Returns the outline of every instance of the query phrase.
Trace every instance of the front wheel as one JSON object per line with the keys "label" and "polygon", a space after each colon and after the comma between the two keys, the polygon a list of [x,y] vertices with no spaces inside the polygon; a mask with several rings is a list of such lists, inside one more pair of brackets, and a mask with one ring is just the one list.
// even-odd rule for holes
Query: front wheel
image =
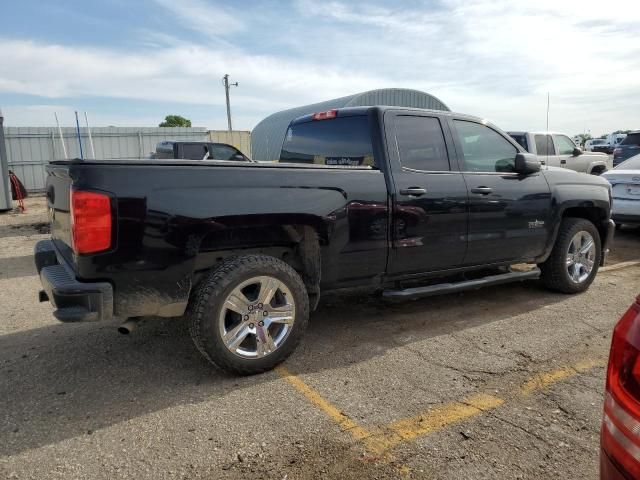
{"label": "front wheel", "polygon": [[246,375],[259,373],[273,368],[291,354],[300,340],[307,326],[309,313],[309,302],[304,283],[296,271],[284,262],[274,257],[263,255],[247,255],[225,261],[204,279],[199,286],[191,305],[189,315],[191,336],[198,350],[212,363],[222,369],[234,373]]}
{"label": "front wheel", "polygon": [[571,294],[585,291],[593,281],[598,270],[602,255],[600,238],[599,233],[594,224],[588,220],[577,218],[566,218],[562,220],[554,247],[550,256],[540,267],[542,272],[542,280],[545,286],[552,290]]}

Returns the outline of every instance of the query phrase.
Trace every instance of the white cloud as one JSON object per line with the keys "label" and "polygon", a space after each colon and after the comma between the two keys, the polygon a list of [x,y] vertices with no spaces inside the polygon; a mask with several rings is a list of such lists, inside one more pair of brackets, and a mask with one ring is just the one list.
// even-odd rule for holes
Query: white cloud
{"label": "white cloud", "polygon": [[[276,110],[376,88],[403,87],[420,89],[435,94],[453,109],[486,117],[507,129],[544,129],[547,91],[551,93],[551,128],[574,133],[589,127],[595,134],[617,128],[639,128],[640,48],[636,33],[640,18],[640,6],[636,1],[612,0],[605,6],[591,1],[563,0],[516,1],[450,0],[419,6],[297,0],[285,17],[264,7],[224,8],[198,0],[182,2],[155,0],[159,6],[202,39],[187,41],[151,32],[145,45],[128,50],[50,44],[5,38],[0,43],[0,58],[4,59],[0,76],[0,94],[26,94],[57,99],[85,96],[181,103],[188,116],[190,105],[224,106],[224,92],[219,82],[225,72],[241,85],[231,91],[236,127],[249,130],[261,118]],[[225,118],[201,118],[212,127],[224,128]]]}
{"label": "white cloud", "polygon": [[245,22],[241,19],[241,15],[237,13],[232,13],[217,5],[200,0],[154,0],[156,4],[170,13],[172,20],[176,20],[181,23],[187,28],[196,31],[209,38],[220,41],[225,36],[229,34],[241,32],[246,28]]}

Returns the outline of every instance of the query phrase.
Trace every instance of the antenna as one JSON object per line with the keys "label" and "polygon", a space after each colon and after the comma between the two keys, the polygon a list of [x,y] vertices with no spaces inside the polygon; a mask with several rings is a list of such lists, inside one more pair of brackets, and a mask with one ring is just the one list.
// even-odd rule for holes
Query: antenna
{"label": "antenna", "polygon": [[89,124],[87,114],[85,110],[84,115],[87,128],[88,136],[89,139],[92,156],[94,160],[96,159],[93,141],[92,138],[91,130]]}
{"label": "antenna", "polygon": [[550,100],[550,94],[548,91],[547,99],[547,103],[546,122],[546,130],[548,133],[549,129],[549,118]]}
{"label": "antenna", "polygon": [[550,138],[549,131],[549,121],[550,99],[550,94],[548,91],[547,99],[547,103],[546,122],[546,133],[547,131],[546,138],[547,142],[546,157],[546,163],[548,166],[549,162],[549,143],[551,136]]}
{"label": "antenna", "polygon": [[76,110],[75,112],[76,126],[79,145],[80,154],[81,160],[85,160],[84,159],[81,136],[79,122],[78,117],[78,113]]}
{"label": "antenna", "polygon": [[60,139],[65,160],[67,160],[68,156],[67,151],[62,132],[58,118],[57,114],[55,111],[54,114]]}

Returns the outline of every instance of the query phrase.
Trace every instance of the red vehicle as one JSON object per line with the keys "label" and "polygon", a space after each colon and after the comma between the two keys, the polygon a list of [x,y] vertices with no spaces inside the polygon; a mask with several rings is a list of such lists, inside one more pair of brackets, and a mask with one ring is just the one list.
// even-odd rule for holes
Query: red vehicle
{"label": "red vehicle", "polygon": [[614,330],[607,374],[603,421],[601,432],[601,458],[600,475],[602,480],[629,479],[640,479],[640,295],[619,321]]}

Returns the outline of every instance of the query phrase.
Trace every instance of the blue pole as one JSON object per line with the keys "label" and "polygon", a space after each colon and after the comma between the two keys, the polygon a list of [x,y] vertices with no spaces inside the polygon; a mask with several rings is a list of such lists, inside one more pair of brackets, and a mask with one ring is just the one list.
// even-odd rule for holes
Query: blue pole
{"label": "blue pole", "polygon": [[77,130],[77,135],[79,144],[80,152],[80,156],[82,160],[84,160],[82,144],[80,130],[78,117],[78,113],[79,112],[75,111],[76,124]]}

